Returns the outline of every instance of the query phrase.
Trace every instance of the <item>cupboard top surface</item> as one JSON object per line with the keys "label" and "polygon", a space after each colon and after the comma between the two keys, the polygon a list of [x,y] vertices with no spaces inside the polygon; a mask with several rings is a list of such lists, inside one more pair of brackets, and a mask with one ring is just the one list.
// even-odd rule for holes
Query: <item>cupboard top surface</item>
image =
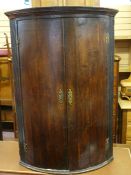
{"label": "cupboard top surface", "polygon": [[27,16],[34,15],[32,16],[47,15],[64,15],[87,14],[93,14],[102,15],[115,16],[115,14],[119,11],[115,9],[104,8],[96,7],[84,7],[76,6],[78,7],[70,6],[60,6],[62,7],[58,6],[60,7],[41,7],[31,8],[23,9],[12,11],[6,12],[5,14],[11,19],[19,17]]}

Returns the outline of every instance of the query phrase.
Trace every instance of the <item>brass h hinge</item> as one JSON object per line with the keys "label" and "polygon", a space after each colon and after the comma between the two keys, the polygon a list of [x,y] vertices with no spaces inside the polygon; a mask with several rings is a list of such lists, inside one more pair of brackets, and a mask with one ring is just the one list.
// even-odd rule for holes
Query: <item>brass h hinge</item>
{"label": "brass h hinge", "polygon": [[20,43],[20,39],[18,38],[16,38],[16,45],[19,45]]}
{"label": "brass h hinge", "polygon": [[108,44],[110,39],[110,37],[109,33],[106,33],[105,38],[106,43]]}
{"label": "brass h hinge", "polygon": [[28,151],[28,147],[26,143],[24,143],[24,151],[27,152]]}

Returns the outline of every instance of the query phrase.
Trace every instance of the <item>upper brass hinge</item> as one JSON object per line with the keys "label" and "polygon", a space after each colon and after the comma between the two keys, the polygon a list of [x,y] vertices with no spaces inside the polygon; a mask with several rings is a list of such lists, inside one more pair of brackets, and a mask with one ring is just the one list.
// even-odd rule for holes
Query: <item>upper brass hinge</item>
{"label": "upper brass hinge", "polygon": [[106,43],[108,44],[110,39],[110,37],[109,33],[106,33],[105,38]]}

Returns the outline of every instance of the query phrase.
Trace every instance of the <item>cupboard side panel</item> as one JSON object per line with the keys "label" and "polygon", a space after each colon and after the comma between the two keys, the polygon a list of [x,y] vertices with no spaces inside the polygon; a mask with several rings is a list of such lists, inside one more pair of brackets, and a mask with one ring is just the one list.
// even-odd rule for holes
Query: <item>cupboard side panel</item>
{"label": "cupboard side panel", "polygon": [[16,116],[18,127],[18,132],[19,144],[19,148],[20,158],[24,160],[25,159],[25,155],[24,144],[22,143],[25,143],[24,125],[23,110],[22,98],[21,85],[20,72],[19,53],[18,41],[18,37],[17,33],[18,31],[18,27],[17,20],[13,19],[15,20],[10,20],[11,35],[12,51],[12,60],[13,74],[14,80],[13,78],[14,88],[15,100],[16,112]]}

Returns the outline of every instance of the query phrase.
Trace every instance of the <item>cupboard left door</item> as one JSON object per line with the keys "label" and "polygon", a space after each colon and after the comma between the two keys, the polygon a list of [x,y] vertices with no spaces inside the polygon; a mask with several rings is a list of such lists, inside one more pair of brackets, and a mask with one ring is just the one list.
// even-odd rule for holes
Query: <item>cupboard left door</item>
{"label": "cupboard left door", "polygon": [[[19,131],[24,133],[23,142],[24,152],[25,156],[23,158],[22,162],[26,163],[39,168],[52,169],[67,169],[68,165],[67,156],[67,136],[66,117],[66,112],[64,94],[65,87],[64,82],[65,81],[64,74],[63,38],[62,23],[61,19],[54,18],[56,19],[48,18],[38,17],[36,18],[28,18],[17,20],[17,32],[18,50],[17,61],[19,65],[18,74],[14,76],[16,79],[19,74],[20,79],[22,108],[23,118],[23,127],[19,121],[19,128],[24,128]],[[18,120],[21,121],[20,116],[18,112]]]}

